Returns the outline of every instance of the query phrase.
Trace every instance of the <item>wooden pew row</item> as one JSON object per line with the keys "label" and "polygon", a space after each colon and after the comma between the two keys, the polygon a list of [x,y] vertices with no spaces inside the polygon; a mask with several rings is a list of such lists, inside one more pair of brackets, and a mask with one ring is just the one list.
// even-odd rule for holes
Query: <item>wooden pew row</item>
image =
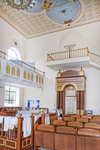
{"label": "wooden pew row", "polygon": [[8,110],[6,111],[0,111],[0,115],[3,116],[16,116],[17,112],[16,110]]}
{"label": "wooden pew row", "polygon": [[85,128],[79,129],[78,130],[72,127],[62,126],[56,126],[56,127],[53,125],[43,125],[45,124],[38,125],[37,123],[35,130],[35,141],[34,150],[38,150],[39,147],[49,148],[53,150],[100,150],[100,130],[96,129]]}
{"label": "wooden pew row", "polygon": [[77,136],[77,140],[76,144],[77,146],[77,150],[100,150],[100,130],[90,129],[84,129],[86,128],[78,130]]}
{"label": "wooden pew row", "polygon": [[33,109],[38,110],[42,110],[43,109],[47,111],[45,112],[49,112],[49,108],[33,108],[35,107],[31,108],[32,107],[28,108],[30,107],[25,107],[25,110],[28,110],[26,109],[31,110],[35,110]]}
{"label": "wooden pew row", "polygon": [[21,111],[22,109],[22,107],[0,107],[0,111],[4,111],[11,110]]}
{"label": "wooden pew row", "polygon": [[[8,132],[4,131],[3,132],[4,124],[4,120],[2,124],[1,123],[0,138],[0,150],[31,150],[33,149],[34,141],[34,117],[32,112],[31,119],[31,135],[26,138],[23,137],[23,130],[22,132],[23,128],[22,130],[23,122],[23,118],[21,117],[21,113],[18,119],[18,126],[16,129],[14,125],[14,129],[12,130],[6,131]],[[13,130],[13,134],[12,136],[12,132]]]}
{"label": "wooden pew row", "polygon": [[[50,124],[52,124],[54,120],[57,120],[58,118],[58,116],[57,109],[55,113],[47,112],[48,116],[49,114],[50,120]],[[41,116],[41,124],[45,124],[45,113],[43,112]]]}

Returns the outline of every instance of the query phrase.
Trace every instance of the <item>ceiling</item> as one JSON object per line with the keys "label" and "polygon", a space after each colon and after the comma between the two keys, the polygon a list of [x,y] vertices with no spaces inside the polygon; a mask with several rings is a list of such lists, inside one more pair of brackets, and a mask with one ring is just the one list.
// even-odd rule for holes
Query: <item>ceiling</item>
{"label": "ceiling", "polygon": [[36,2],[33,8],[29,8],[28,10],[18,10],[13,8],[0,0],[0,12],[1,18],[2,18],[18,31],[27,38],[31,38],[42,35],[58,31],[63,30],[77,26],[93,22],[99,21],[100,19],[100,0],[36,0]]}

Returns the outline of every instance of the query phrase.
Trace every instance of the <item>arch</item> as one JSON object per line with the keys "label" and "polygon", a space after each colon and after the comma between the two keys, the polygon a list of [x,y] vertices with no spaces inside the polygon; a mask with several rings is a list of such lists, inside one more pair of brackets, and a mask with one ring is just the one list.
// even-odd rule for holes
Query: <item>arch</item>
{"label": "arch", "polygon": [[38,75],[36,75],[36,82],[38,82]]}
{"label": "arch", "polygon": [[24,71],[23,78],[26,79],[26,71]]}
{"label": "arch", "polygon": [[10,74],[10,65],[7,64],[6,69],[6,73],[9,74]]}
{"label": "arch", "polygon": [[44,82],[44,80],[42,76],[42,85]]}
{"label": "arch", "polygon": [[39,83],[41,83],[41,77],[39,77]]}
{"label": "arch", "polygon": [[61,91],[63,91],[66,86],[71,85],[75,87],[76,91],[78,91],[78,87],[76,86],[77,85],[71,82],[68,83],[65,83],[62,87]]}
{"label": "arch", "polygon": [[[11,47],[7,50],[7,54],[10,55],[8,56],[8,59],[18,59],[18,60],[21,60],[21,56],[17,48],[14,47]],[[9,56],[11,56],[10,58]],[[11,58],[12,57],[12,58]]]}
{"label": "arch", "polygon": [[34,79],[34,75],[32,73],[31,75],[31,81],[35,80]]}
{"label": "arch", "polygon": [[64,48],[64,46],[76,44],[77,45],[72,48],[71,49],[71,50],[76,49],[82,48],[86,47],[83,36],[82,35],[79,31],[67,31],[61,38],[59,44],[59,50],[63,51],[67,50]]}
{"label": "arch", "polygon": [[17,77],[20,77],[20,69],[18,67],[17,72]]}
{"label": "arch", "polygon": [[11,73],[14,77],[15,75],[15,67],[13,65]]}
{"label": "arch", "polygon": [[27,79],[30,80],[30,73],[28,71]]}

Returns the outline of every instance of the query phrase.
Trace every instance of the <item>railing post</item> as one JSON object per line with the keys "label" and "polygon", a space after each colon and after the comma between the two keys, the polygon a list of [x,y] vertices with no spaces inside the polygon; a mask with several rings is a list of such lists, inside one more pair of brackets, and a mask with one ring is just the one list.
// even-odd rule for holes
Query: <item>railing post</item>
{"label": "railing post", "polygon": [[20,113],[18,120],[18,126],[17,130],[18,128],[17,133],[17,150],[22,150],[22,128],[23,122],[23,118],[21,117],[22,115]]}
{"label": "railing post", "polygon": [[43,112],[41,116],[41,124],[45,124],[45,113]]}
{"label": "railing post", "polygon": [[89,50],[87,46],[87,56],[89,56]]}
{"label": "railing post", "polygon": [[33,113],[31,113],[32,117],[31,115],[31,141],[32,139],[31,144],[31,150],[33,150],[34,146],[34,118]]}

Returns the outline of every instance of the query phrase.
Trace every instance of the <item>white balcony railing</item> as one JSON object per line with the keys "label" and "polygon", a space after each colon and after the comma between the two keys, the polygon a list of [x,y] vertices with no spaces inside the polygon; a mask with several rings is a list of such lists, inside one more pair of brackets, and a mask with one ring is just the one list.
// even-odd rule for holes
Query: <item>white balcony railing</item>
{"label": "white balcony railing", "polygon": [[90,52],[88,49],[88,47],[84,48],[78,49],[73,50],[60,52],[52,53],[47,54],[47,62],[55,61],[59,60],[63,60],[68,59],[77,58],[89,56],[90,60],[91,61],[95,63],[100,65],[100,56]]}
{"label": "white balcony railing", "polygon": [[18,60],[16,60],[12,58],[5,53],[1,51],[0,52],[0,82],[14,82],[12,83],[28,86],[34,86],[41,87],[43,86],[44,78],[44,72],[43,72],[28,64],[22,61]]}

